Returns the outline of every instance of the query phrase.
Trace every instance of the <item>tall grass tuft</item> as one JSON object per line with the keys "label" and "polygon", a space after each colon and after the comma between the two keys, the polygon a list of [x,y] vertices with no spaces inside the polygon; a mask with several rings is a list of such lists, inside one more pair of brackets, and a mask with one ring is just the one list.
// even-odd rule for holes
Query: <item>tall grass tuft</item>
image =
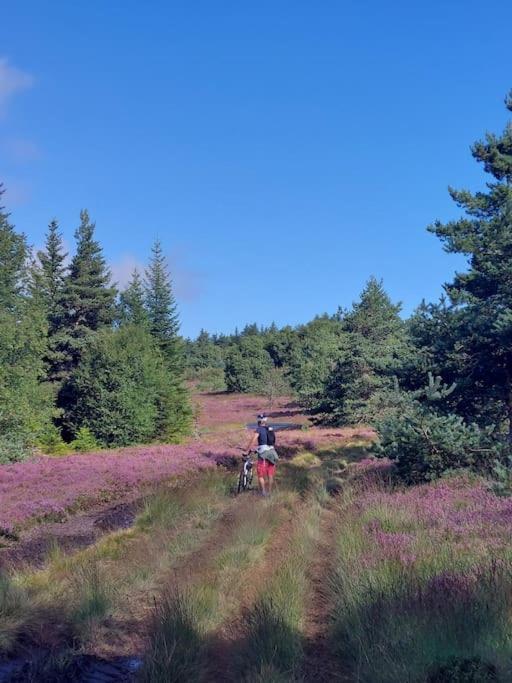
{"label": "tall grass tuft", "polygon": [[199,680],[202,649],[202,639],[197,629],[198,617],[193,607],[194,603],[188,596],[179,592],[164,593],[155,604],[154,621],[149,646],[139,680],[145,683],[181,683],[186,680],[192,683]]}
{"label": "tall grass tuft", "polygon": [[299,675],[303,654],[302,624],[304,615],[304,598],[307,594],[308,584],[307,570],[310,562],[313,546],[318,534],[321,507],[312,499],[302,516],[297,519],[290,536],[290,542],[283,556],[275,559],[275,565],[270,573],[259,598],[245,617],[245,637],[234,663],[236,679],[254,683],[266,681],[278,683],[285,681],[296,680]]}
{"label": "tall grass tuft", "polygon": [[12,652],[16,644],[20,633],[30,627],[30,616],[33,608],[30,603],[30,599],[28,593],[22,588],[15,584],[12,578],[6,574],[0,572],[0,654],[8,654]]}
{"label": "tall grass tuft", "polygon": [[101,569],[98,562],[94,560],[86,561],[74,568],[71,585],[73,586],[75,606],[71,613],[71,619],[81,634],[88,633],[108,615],[113,603],[115,590],[112,582],[105,570]]}
{"label": "tall grass tuft", "polygon": [[328,583],[332,609],[332,647],[339,657],[340,667],[347,679],[365,683],[459,681],[512,680],[512,564],[507,517],[497,502],[473,484],[455,480],[405,491],[361,490],[351,501],[348,496],[340,516],[336,569]]}

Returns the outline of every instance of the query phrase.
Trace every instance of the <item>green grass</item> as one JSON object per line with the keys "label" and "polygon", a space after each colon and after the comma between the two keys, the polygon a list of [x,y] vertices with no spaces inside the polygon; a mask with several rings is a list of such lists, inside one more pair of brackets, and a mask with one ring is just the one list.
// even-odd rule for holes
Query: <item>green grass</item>
{"label": "green grass", "polygon": [[146,655],[143,674],[143,681],[195,681],[199,679],[206,666],[208,636],[236,611],[243,596],[243,587],[264,559],[265,550],[273,530],[282,519],[280,497],[276,497],[268,502],[260,501],[247,517],[245,508],[241,508],[243,515],[234,522],[235,526],[225,546],[212,559],[210,565],[201,567],[201,576],[178,594],[170,596],[165,591],[157,601],[151,643]]}
{"label": "green grass", "polygon": [[180,683],[186,681],[192,683],[199,680],[201,668],[201,659],[203,644],[202,638],[197,628],[199,616],[194,607],[194,601],[186,594],[177,592],[162,594],[155,606],[153,626],[149,646],[139,679],[145,683]]}
{"label": "green grass", "polygon": [[307,570],[311,559],[311,553],[318,536],[321,508],[313,497],[296,522],[283,558],[276,558],[276,566],[262,590],[260,596],[246,616],[245,631],[246,635],[236,659],[236,669],[233,679],[253,683],[271,681],[277,682],[295,680],[299,674],[303,654],[302,635],[305,598],[308,594]]}
{"label": "green grass", "polygon": [[30,628],[30,616],[33,611],[35,606],[31,604],[30,598],[27,592],[7,575],[0,573],[0,653],[8,654],[12,652],[21,633],[28,628]]}
{"label": "green grass", "polygon": [[227,494],[229,483],[225,474],[216,472],[206,474],[192,486],[182,489],[163,489],[148,500],[132,528],[108,534],[93,546],[66,556],[56,547],[50,551],[45,569],[39,571],[14,574],[0,578],[0,654],[8,654],[29,642],[39,647],[48,642],[64,645],[71,638],[77,644],[86,645],[112,617],[122,620],[141,611],[151,594],[159,594],[172,569],[181,558],[199,546],[208,535],[213,524],[232,501]]}
{"label": "green grass", "polygon": [[[466,550],[455,547],[452,540],[432,542],[423,528],[425,521],[416,519],[410,511],[377,503],[362,511],[348,494],[340,514],[336,570],[328,581],[332,608],[332,647],[348,680],[364,683],[394,683],[401,681],[424,683],[431,680],[474,681],[488,680],[481,671],[472,678],[434,678],[447,662],[458,672],[480,666],[497,672],[495,680],[512,681],[512,633],[510,629],[510,616],[512,612],[512,572],[506,562],[495,563],[471,548]],[[365,531],[365,524],[376,519],[385,533],[414,533],[414,541],[408,552],[413,554],[414,561],[409,562],[397,556],[380,556],[372,538]],[[446,577],[448,584],[435,588],[436,577]],[[450,589],[452,575],[458,579]]]}

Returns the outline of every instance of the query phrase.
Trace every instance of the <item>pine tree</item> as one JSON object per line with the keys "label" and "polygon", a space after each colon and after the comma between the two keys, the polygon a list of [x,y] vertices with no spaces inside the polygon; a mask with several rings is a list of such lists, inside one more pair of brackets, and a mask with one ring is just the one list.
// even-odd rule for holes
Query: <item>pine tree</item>
{"label": "pine tree", "polygon": [[[50,422],[53,410],[52,396],[41,383],[44,371],[43,358],[46,347],[46,324],[44,310],[36,287],[32,287],[29,254],[24,235],[17,233],[9,221],[9,215],[0,208],[0,463],[22,458],[36,442]],[[0,185],[0,197],[3,190]]]}
{"label": "pine tree", "polygon": [[354,304],[352,310],[344,317],[344,326],[347,332],[357,333],[374,342],[379,342],[393,335],[402,334],[403,324],[399,316],[401,309],[401,304],[393,304],[389,296],[384,289],[383,283],[372,276],[367,282],[361,294],[360,300]]}
{"label": "pine tree", "polygon": [[65,329],[66,318],[65,313],[66,268],[65,263],[68,254],[64,252],[62,240],[57,221],[53,220],[49,225],[46,237],[45,251],[38,251],[39,267],[33,268],[33,276],[37,289],[37,294],[45,313],[47,325],[47,348],[45,356],[47,380],[53,383],[59,382],[63,379],[68,362],[67,343],[67,335]]}
{"label": "pine tree", "polygon": [[58,223],[55,219],[50,222],[46,236],[45,251],[38,251],[38,257],[41,268],[41,275],[39,279],[41,287],[41,294],[46,305],[50,334],[54,333],[61,328],[64,322],[64,293],[66,281],[66,269],[65,262],[68,254],[64,252],[63,243]]}
{"label": "pine tree", "polygon": [[400,373],[409,350],[405,326],[399,315],[401,304],[393,304],[384,289],[382,283],[372,277],[367,283],[360,299],[346,315],[342,324],[343,333],[342,346],[338,360],[328,377],[324,389],[315,409],[323,415],[324,421],[337,424],[372,421],[379,410],[379,393],[392,387],[393,377]]}
{"label": "pine tree", "polygon": [[[509,436],[512,441],[512,172],[512,122],[509,122],[501,136],[489,134],[472,147],[472,154],[476,161],[483,164],[485,172],[492,176],[485,192],[449,189],[452,200],[467,213],[463,218],[446,223],[436,222],[428,229],[442,239],[446,252],[463,254],[468,260],[469,268],[467,272],[457,274],[452,282],[444,286],[452,304],[452,323],[456,328],[456,344],[459,350],[459,378],[465,385],[466,397],[475,397],[473,417],[481,422],[490,414],[507,421]],[[506,100],[507,109],[512,112],[512,92]],[[485,413],[476,413],[480,405],[486,405]],[[465,411],[471,413],[471,402],[466,402]]]}
{"label": "pine tree", "polygon": [[120,314],[121,324],[129,324],[147,327],[149,324],[148,313],[145,306],[145,294],[142,279],[138,270],[134,269],[129,283],[125,290],[120,294]]}
{"label": "pine tree", "polygon": [[174,363],[178,360],[177,356],[180,354],[178,337],[179,331],[179,319],[166,259],[163,253],[161,242],[157,239],[152,248],[152,255],[145,275],[146,303],[151,333],[158,342],[165,356]]}
{"label": "pine tree", "polygon": [[[15,309],[19,297],[27,283],[27,261],[28,251],[25,236],[16,232],[13,225],[9,221],[9,215],[0,204],[0,308],[11,311]],[[2,183],[0,183],[0,201],[5,191]]]}
{"label": "pine tree", "polygon": [[64,301],[65,311],[65,326],[67,330],[71,363],[71,367],[75,366],[79,359],[81,350],[87,336],[92,332],[112,323],[114,316],[114,306],[116,291],[110,284],[111,276],[102,253],[101,247],[94,237],[95,224],[90,222],[89,215],[86,210],[82,210],[80,214],[81,223],[75,234],[77,242],[77,250],[71,262],[66,284]]}

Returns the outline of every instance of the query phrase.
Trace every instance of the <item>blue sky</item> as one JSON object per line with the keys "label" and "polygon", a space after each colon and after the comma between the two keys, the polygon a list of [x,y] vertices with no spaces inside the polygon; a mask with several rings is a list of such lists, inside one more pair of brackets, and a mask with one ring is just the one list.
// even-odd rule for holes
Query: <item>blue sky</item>
{"label": "blue sky", "polygon": [[211,331],[229,331],[248,322],[295,324],[354,301],[370,274],[382,277],[389,292],[409,313],[422,299],[435,300],[461,261],[444,253],[438,240],[424,229],[433,219],[457,216],[446,186],[480,188],[485,176],[470,156],[469,145],[486,131],[501,131],[507,119],[503,98],[512,85],[510,38],[512,5],[509,1],[453,0],[422,2],[263,0],[252,2],[93,0],[86,2],[18,0],[3,7],[0,52],[0,179],[8,186],[5,201],[18,228],[26,232],[32,244],[41,246],[48,221],[57,216],[70,246],[81,207],[87,207],[97,224],[97,234],[117,278],[123,283],[134,264],[145,264],[153,239],[159,236],[168,252],[180,307],[183,333],[194,336],[202,326]]}

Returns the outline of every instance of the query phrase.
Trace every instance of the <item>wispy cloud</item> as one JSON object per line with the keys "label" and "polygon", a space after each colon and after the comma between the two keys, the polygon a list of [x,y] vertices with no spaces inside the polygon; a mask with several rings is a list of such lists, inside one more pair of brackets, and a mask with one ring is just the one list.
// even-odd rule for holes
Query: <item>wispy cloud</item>
{"label": "wispy cloud", "polygon": [[9,209],[26,204],[30,201],[32,194],[32,188],[29,183],[21,180],[6,178],[1,178],[4,182],[5,198],[4,202]]}
{"label": "wispy cloud", "polygon": [[32,75],[10,64],[7,58],[0,58],[0,117],[6,113],[8,104],[12,97],[16,94],[31,87],[34,83],[34,79]]}
{"label": "wispy cloud", "polygon": [[130,254],[124,254],[117,260],[110,264],[110,268],[112,276],[112,281],[117,284],[118,287],[122,289],[129,283],[132,273],[136,268],[142,276],[145,266],[132,255]]}
{"label": "wispy cloud", "polygon": [[[169,269],[174,288],[174,292],[178,301],[189,303],[196,301],[200,296],[203,289],[203,277],[200,272],[189,267],[186,262],[186,250],[182,249],[177,249],[167,254]],[[116,260],[110,263],[110,268],[112,275],[112,281],[116,283],[118,287],[123,288],[129,283],[132,273],[136,268],[143,277],[147,265],[132,254],[123,254]]]}
{"label": "wispy cloud", "polygon": [[203,285],[204,275],[199,271],[190,267],[187,262],[187,250],[184,248],[177,248],[168,254],[168,259],[169,267],[174,286],[176,297],[180,301],[191,303],[199,299],[203,291]]}
{"label": "wispy cloud", "polygon": [[0,143],[1,150],[3,150],[7,158],[14,163],[21,164],[29,163],[37,160],[41,158],[41,151],[37,144],[30,140],[21,138],[7,138]]}

